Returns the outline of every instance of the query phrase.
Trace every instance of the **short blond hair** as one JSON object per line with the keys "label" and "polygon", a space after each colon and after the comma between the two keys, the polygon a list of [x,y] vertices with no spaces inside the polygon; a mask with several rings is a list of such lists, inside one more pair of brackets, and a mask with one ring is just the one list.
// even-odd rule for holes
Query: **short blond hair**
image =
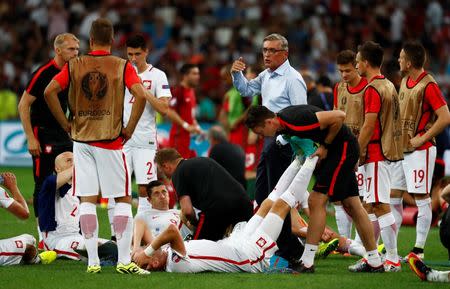
{"label": "short blond hair", "polygon": [[61,47],[64,42],[69,39],[75,40],[78,44],[80,42],[79,40],[74,34],[70,33],[63,33],[57,35],[54,41],[54,47],[55,49]]}

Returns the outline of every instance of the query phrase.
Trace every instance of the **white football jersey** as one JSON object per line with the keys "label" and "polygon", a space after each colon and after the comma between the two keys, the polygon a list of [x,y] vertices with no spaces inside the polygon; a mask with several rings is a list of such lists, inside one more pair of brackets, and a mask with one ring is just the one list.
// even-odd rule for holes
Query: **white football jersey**
{"label": "white football jersey", "polygon": [[147,210],[136,215],[136,219],[140,219],[144,220],[151,232],[154,237],[158,236],[162,232],[171,224],[173,224],[179,227],[181,222],[180,218],[180,214],[179,210],[172,209],[165,211],[155,209],[151,209]]}
{"label": "white football jersey", "polygon": [[250,236],[246,235],[244,230],[234,233],[229,237],[216,242],[208,240],[190,240],[184,242],[186,251],[186,255],[184,256],[169,248],[168,253],[166,267],[166,272],[194,273],[207,271],[218,272],[243,272],[260,273],[267,269],[271,257],[278,248],[273,240],[266,234],[259,230]]}
{"label": "white football jersey", "polygon": [[0,186],[0,208],[8,208],[14,201],[14,199],[10,197],[6,191],[2,188]]}
{"label": "white football jersey", "polygon": [[79,224],[79,205],[80,203],[78,197],[73,194],[72,188],[71,187],[62,199],[57,193],[55,199],[55,219],[57,224],[56,231],[57,234],[78,233],[80,229]]}
{"label": "white football jersey", "polygon": [[[156,143],[156,124],[155,120],[156,116],[156,112],[152,107],[149,102],[146,102],[146,106],[142,115],[130,140],[125,144],[129,146],[140,147],[149,147],[155,149],[157,148]],[[145,88],[151,92],[156,98],[167,97],[171,97],[171,93],[168,81],[165,73],[151,65],[149,65],[146,71],[138,74]],[[134,102],[134,97],[126,88],[124,103],[124,114],[123,116],[124,126],[126,126],[129,120],[131,113],[132,105]]]}

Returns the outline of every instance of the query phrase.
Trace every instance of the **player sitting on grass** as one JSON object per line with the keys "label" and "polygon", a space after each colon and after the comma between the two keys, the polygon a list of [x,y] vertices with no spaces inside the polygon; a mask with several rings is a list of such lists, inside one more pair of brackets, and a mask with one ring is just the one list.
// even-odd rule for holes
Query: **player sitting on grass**
{"label": "player sitting on grass", "polygon": [[[275,241],[279,236],[284,219],[291,209],[304,199],[304,194],[317,162],[318,157],[307,158],[299,172],[295,177],[299,186],[294,190],[289,189],[284,192],[273,192],[261,205],[257,212],[244,227],[236,226],[230,237],[218,241],[200,240],[183,241],[182,237],[175,225],[171,225],[162,233],[144,250],[140,250],[133,255],[133,259],[142,267],[152,270],[164,270],[168,272],[187,272],[191,273],[207,271],[222,272],[248,272],[255,273],[264,272],[269,267],[269,260],[277,248]],[[159,250],[164,244],[171,244],[167,250]]]}
{"label": "player sitting on grass", "polygon": [[133,240],[133,253],[137,251],[140,248],[141,244],[148,245],[150,244],[152,240],[165,230],[171,223],[179,228],[181,227],[180,212],[174,209],[169,209],[169,195],[166,186],[160,181],[155,181],[151,181],[146,187],[148,195],[148,200],[151,205],[151,209],[139,212],[135,217]]}
{"label": "player sitting on grass", "polygon": [[[75,260],[80,260],[79,250],[84,252],[85,248],[85,243],[84,239],[80,233],[79,216],[78,208],[80,203],[78,197],[73,194],[72,187],[73,161],[73,156],[72,152],[65,152],[58,155],[55,160],[55,168],[56,174],[47,177],[44,181],[41,190],[38,195],[39,201],[39,224],[41,232],[43,232],[45,249],[55,251],[59,257],[63,257]],[[117,246],[113,243],[105,239],[99,239],[99,251],[102,261],[107,260],[117,261]]]}
{"label": "player sitting on grass", "polygon": [[[48,264],[52,262],[56,259],[56,253],[53,251],[44,252],[39,255],[36,246],[36,239],[31,235],[27,234],[23,234],[16,237],[0,240],[0,266],[24,264],[32,264],[39,263]],[[17,217],[21,219],[27,219],[29,216],[29,210],[27,205],[17,186],[15,174],[9,173],[2,173],[0,176],[0,185],[7,189],[10,193],[12,197],[10,197],[6,190],[0,187],[0,207],[4,208]]]}

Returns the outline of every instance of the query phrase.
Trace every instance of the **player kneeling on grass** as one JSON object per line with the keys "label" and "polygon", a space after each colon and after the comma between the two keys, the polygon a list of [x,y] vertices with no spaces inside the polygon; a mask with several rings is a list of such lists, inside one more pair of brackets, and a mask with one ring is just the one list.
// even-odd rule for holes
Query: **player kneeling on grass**
{"label": "player kneeling on grass", "polygon": [[[59,257],[63,257],[75,260],[80,260],[80,255],[78,250],[85,251],[85,242],[83,237],[80,233],[79,218],[79,213],[78,211],[80,202],[77,196],[73,195],[72,186],[73,162],[73,156],[72,152],[65,152],[58,155],[55,160],[55,170],[56,174],[49,176],[44,180],[41,190],[38,195],[39,201],[39,225],[44,238],[45,249],[55,251]],[[106,252],[99,248],[99,252],[103,260],[117,261],[117,249],[115,243],[109,242],[105,239],[98,239],[99,246],[108,242],[107,247],[112,249],[112,254],[110,249]]]}
{"label": "player kneeling on grass", "polygon": [[[215,242],[208,240],[197,240],[183,241],[180,233],[175,225],[171,225],[162,233],[144,250],[139,250],[132,257],[138,265],[149,270],[164,270],[168,272],[184,272],[193,273],[206,271],[223,272],[247,272],[256,273],[263,272],[268,269],[270,259],[277,248],[276,241],[280,233],[284,219],[291,209],[304,199],[304,194],[317,162],[317,157],[307,158],[298,174],[294,177],[300,180],[295,191],[288,190],[274,194],[263,202],[257,212],[244,227],[236,225],[230,237]],[[167,250],[159,250],[164,244],[171,244]]]}
{"label": "player kneeling on grass", "polygon": [[[56,258],[56,253],[52,251],[45,252],[38,254],[35,238],[31,235],[27,234],[23,234],[19,236],[0,240],[0,266],[16,265],[21,264],[31,264],[40,263],[47,264],[53,262]],[[10,193],[12,197],[0,186],[0,207],[4,208],[17,217],[21,219],[27,219],[29,216],[29,210],[27,205],[17,186],[15,174],[10,173],[2,173],[0,176],[0,185],[6,188]]]}

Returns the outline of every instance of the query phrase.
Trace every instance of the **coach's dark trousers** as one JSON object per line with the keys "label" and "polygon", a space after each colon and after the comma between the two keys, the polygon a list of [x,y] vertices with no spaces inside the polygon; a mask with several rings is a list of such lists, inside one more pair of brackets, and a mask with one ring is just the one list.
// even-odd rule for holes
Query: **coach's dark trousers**
{"label": "coach's dark trousers", "polygon": [[[276,185],[282,174],[288,167],[293,159],[293,153],[289,144],[283,146],[277,145],[274,138],[270,137],[265,137],[263,149],[257,168],[257,173],[255,187],[255,199],[259,206],[260,205]],[[291,233],[291,223],[290,214],[288,214],[284,222],[283,227],[277,242],[279,250],[276,254],[288,260],[299,259],[303,251],[303,247],[296,236]]]}
{"label": "coach's dark trousers", "polygon": [[448,207],[441,220],[440,229],[440,239],[442,244],[448,251],[448,257],[450,261],[450,207]]}

